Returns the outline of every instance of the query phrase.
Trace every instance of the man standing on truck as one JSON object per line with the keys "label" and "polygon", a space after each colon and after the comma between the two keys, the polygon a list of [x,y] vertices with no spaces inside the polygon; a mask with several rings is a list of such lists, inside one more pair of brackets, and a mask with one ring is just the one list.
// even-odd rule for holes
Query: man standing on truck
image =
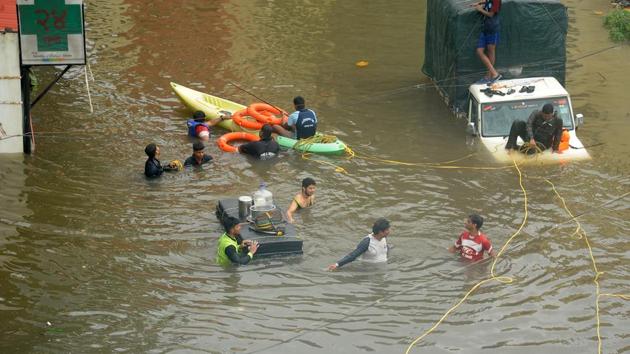
{"label": "man standing on truck", "polygon": [[552,148],[553,152],[559,152],[559,146],[562,134],[563,123],[561,119],[555,114],[553,104],[547,103],[543,106],[542,111],[536,110],[532,112],[528,119],[527,123],[521,120],[517,120],[513,122],[510,131],[508,141],[505,147],[508,150],[512,149],[514,150],[518,149],[516,142],[518,136],[525,142],[529,142],[530,147],[527,152],[535,153],[537,149],[533,149],[534,145],[543,150]]}
{"label": "man standing on truck", "polygon": [[482,14],[483,18],[482,30],[477,45],[477,54],[488,71],[486,76],[481,81],[481,83],[491,83],[501,79],[502,77],[496,70],[494,66],[496,58],[496,45],[498,45],[500,24],[499,19],[499,13],[502,1],[500,0],[484,0],[472,5],[475,6],[476,10]]}

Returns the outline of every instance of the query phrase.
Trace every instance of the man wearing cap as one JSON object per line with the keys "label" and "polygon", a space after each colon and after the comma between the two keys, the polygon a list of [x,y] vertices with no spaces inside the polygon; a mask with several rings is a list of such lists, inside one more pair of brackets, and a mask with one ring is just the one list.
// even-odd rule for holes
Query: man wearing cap
{"label": "man wearing cap", "polygon": [[209,120],[206,120],[206,116],[204,112],[200,111],[195,111],[192,119],[187,120],[188,132],[189,136],[197,137],[204,141],[208,141],[210,134],[210,128],[216,125],[222,121],[229,118],[224,114],[220,114],[218,118]]}
{"label": "man wearing cap", "polygon": [[259,133],[260,141],[251,142],[238,146],[238,151],[242,154],[246,154],[254,157],[261,160],[265,160],[270,159],[278,155],[279,150],[279,146],[277,142],[272,138],[272,134],[273,128],[268,124],[264,124]]}
{"label": "man wearing cap", "polygon": [[314,111],[306,108],[304,98],[300,96],[296,96],[293,101],[296,111],[291,114],[285,124],[281,125],[274,125],[273,128],[276,133],[283,136],[295,139],[304,139],[315,135],[317,128],[317,117]]}
{"label": "man wearing cap", "polygon": [[184,161],[184,166],[200,166],[205,163],[210,162],[213,158],[209,155],[205,154],[204,151],[205,147],[203,143],[198,141],[193,144],[193,154]]}
{"label": "man wearing cap", "polygon": [[250,240],[242,240],[240,233],[241,228],[239,219],[232,217],[228,217],[223,223],[225,231],[219,238],[217,248],[216,263],[222,266],[237,265],[243,265],[249,263],[258,249],[258,242]]}
{"label": "man wearing cap", "polygon": [[[543,106],[542,111],[535,110],[530,115],[527,123],[521,120],[517,120],[512,123],[507,144],[504,149],[511,150],[516,150],[519,148],[516,143],[517,137],[521,137],[524,142],[528,142],[531,147],[537,146],[543,150],[551,148],[553,152],[560,153],[559,148],[560,140],[562,135],[563,121],[555,114],[553,104],[548,103]],[[536,149],[529,149],[528,152],[534,153]]]}

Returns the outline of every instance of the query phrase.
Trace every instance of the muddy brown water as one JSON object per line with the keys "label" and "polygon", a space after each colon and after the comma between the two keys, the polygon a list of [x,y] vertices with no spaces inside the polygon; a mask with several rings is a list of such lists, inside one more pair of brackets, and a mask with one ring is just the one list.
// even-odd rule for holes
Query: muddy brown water
{"label": "muddy brown water", "polygon": [[[208,147],[216,161],[206,169],[167,175],[150,183],[143,178],[144,146],[152,141],[162,146],[162,160],[188,156],[191,142],[185,135],[186,110],[168,87],[171,81],[246,104],[255,100],[229,83],[233,82],[288,110],[293,95],[303,95],[320,116],[320,130],[338,135],[360,155],[415,162],[449,161],[474,153],[459,166],[491,166],[487,155],[466,144],[464,124],[451,115],[420,71],[424,44],[425,1],[366,2],[362,1],[253,1],[175,2],[161,0],[147,5],[140,1],[89,1],[86,11],[91,69],[96,81],[89,82],[95,111],[90,115],[83,72],[71,71],[34,110],[37,150],[33,156],[0,156],[0,347],[2,352],[301,353],[403,353],[412,340],[426,331],[478,281],[487,276],[489,268],[466,269],[445,250],[463,229],[463,218],[473,210],[486,217],[485,231],[498,249],[517,230],[524,217],[524,197],[514,170],[435,169],[424,166],[389,165],[364,159],[323,158],[348,170],[347,174],[289,152],[274,164],[261,164]],[[411,352],[416,353],[597,353],[594,269],[584,241],[571,236],[575,226],[543,177],[550,178],[580,221],[589,238],[600,272],[601,293],[630,294],[628,266],[629,198],[602,205],[630,191],[628,68],[629,47],[625,44],[591,56],[595,51],[613,46],[596,11],[607,11],[609,2],[568,0],[570,24],[566,86],[572,95],[575,111],[584,114],[587,122],[578,133],[586,145],[606,143],[590,150],[592,161],[523,169],[530,217],[522,233],[515,237],[497,264],[497,273],[514,278],[513,284],[486,283]],[[304,256],[263,260],[228,272],[214,265],[217,236],[222,233],[213,213],[216,200],[252,193],[262,179],[268,183],[277,203],[285,208],[306,175],[317,179],[317,206],[297,216],[297,228],[304,241]],[[388,265],[374,266],[356,262],[332,274],[324,269],[352,249],[380,215],[392,220],[391,242],[394,246]],[[603,353],[629,352],[630,302],[604,296],[599,301]],[[45,83],[53,74],[52,69],[37,71]],[[365,59],[370,65],[361,69],[354,64]]]}

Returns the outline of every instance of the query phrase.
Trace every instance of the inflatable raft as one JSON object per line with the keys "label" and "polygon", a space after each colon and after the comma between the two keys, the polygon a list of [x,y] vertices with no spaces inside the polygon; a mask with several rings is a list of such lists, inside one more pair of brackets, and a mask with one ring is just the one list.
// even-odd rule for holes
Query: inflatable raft
{"label": "inflatable raft", "polygon": [[253,259],[265,257],[303,254],[303,241],[297,235],[295,227],[290,223],[283,224],[284,229],[282,236],[278,236],[270,232],[262,232],[256,231],[251,222],[245,218],[239,218],[238,208],[238,199],[224,199],[218,201],[216,208],[216,215],[222,226],[226,218],[232,216],[240,219],[243,224],[241,227],[241,238],[255,240],[259,242],[259,247]]}

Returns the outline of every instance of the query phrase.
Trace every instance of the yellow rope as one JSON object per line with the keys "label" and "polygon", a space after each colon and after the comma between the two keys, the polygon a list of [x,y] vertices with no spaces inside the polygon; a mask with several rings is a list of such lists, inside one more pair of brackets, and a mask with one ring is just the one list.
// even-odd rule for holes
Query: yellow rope
{"label": "yellow rope", "polygon": [[535,152],[537,155],[543,152],[543,150],[536,144],[532,146],[529,142],[525,142],[519,149],[520,152],[525,154],[529,154],[531,152],[530,151],[534,150],[534,154]]}
{"label": "yellow rope", "polygon": [[621,294],[617,294],[603,293],[605,294],[600,294],[600,298],[602,296],[614,297],[618,297],[621,298],[625,300],[630,300],[630,295]]}
{"label": "yellow rope", "polygon": [[343,173],[344,174],[348,174],[347,170],[344,168],[340,166],[330,162],[322,160],[310,158],[309,156],[313,155],[314,154],[304,151],[303,151],[301,156],[303,159],[313,161],[322,164],[332,166],[335,170],[335,172]]}
{"label": "yellow rope", "polygon": [[407,162],[388,159],[384,159],[374,156],[366,154],[358,154],[348,147],[346,149],[346,153],[349,157],[347,159],[351,159],[355,157],[367,160],[375,161],[393,165],[412,166],[418,166],[439,169],[465,169],[486,170],[490,170],[511,169],[511,166],[504,166],[490,167],[464,166],[450,165],[453,163],[467,159],[475,155],[475,153],[469,154],[460,158],[448,161],[438,162]]}
{"label": "yellow rope", "polygon": [[349,160],[355,157],[355,153],[347,144],[344,149],[347,156],[348,156],[347,159]]}
{"label": "yellow rope", "polygon": [[[388,159],[384,159],[366,154],[358,154],[346,145],[344,150],[348,160],[355,158],[359,158],[394,165],[411,166],[424,167],[436,169],[461,169],[484,170],[494,170],[511,169],[511,166],[503,166],[489,167],[483,166],[479,167],[475,166],[466,166],[450,165],[466,159],[476,154],[472,153],[460,158],[448,161],[438,162],[407,162]],[[293,148],[302,151],[302,158],[306,160],[310,160],[321,164],[325,164],[334,167],[336,172],[347,174],[347,170],[340,166],[330,162],[311,158],[312,153],[306,152],[312,144],[319,143],[331,143],[338,140],[337,136],[332,135],[316,134],[315,136],[300,140],[295,144]]]}
{"label": "yellow rope", "polygon": [[[407,162],[380,158],[366,154],[358,154],[348,147],[346,147],[346,153],[349,159],[356,157],[361,159],[375,161],[393,165],[412,166],[418,166],[436,169],[459,169],[482,170],[496,170],[511,169],[513,166],[494,166],[496,167],[488,166],[468,166],[452,165],[450,164],[464,160],[475,155],[476,154],[472,153],[460,158],[448,161],[438,162]],[[521,146],[519,150],[521,153],[528,154],[533,149],[535,152],[533,161],[530,160],[521,162],[521,165],[534,162],[538,159],[539,154],[544,151],[536,145],[532,146],[526,142]],[[496,148],[494,152],[498,152],[498,148]],[[515,159],[512,157],[513,163]]]}
{"label": "yellow rope", "polygon": [[[313,144],[321,143],[324,144],[337,142],[339,140],[336,136],[318,133],[313,136],[308,138],[300,139],[294,144],[293,149],[303,152],[301,156],[304,159],[331,166],[335,169],[335,173],[336,172],[347,174],[347,170],[342,167],[330,162],[318,159],[309,158],[313,154],[308,152],[308,151]],[[346,145],[345,151],[347,152],[349,148]]]}
{"label": "yellow rope", "polygon": [[526,190],[523,184],[523,178],[522,173],[515,160],[513,158],[513,163],[519,177],[519,186],[523,192],[524,202],[524,215],[523,220],[520,226],[517,230],[508,240],[497,254],[492,264],[491,269],[491,276],[496,278],[495,271],[495,267],[497,262],[499,258],[507,247],[516,236],[521,232],[525,225],[528,218],[528,198]]}
{"label": "yellow rope", "polygon": [[365,160],[369,160],[395,165],[412,166],[416,166],[432,168],[439,169],[465,169],[486,170],[490,170],[511,169],[513,166],[503,166],[489,167],[483,166],[479,167],[475,166],[467,166],[449,165],[452,163],[460,161],[469,158],[475,154],[470,154],[460,158],[454,160],[441,162],[408,162],[385,159],[380,158],[367,155],[358,155],[354,153],[353,157],[361,158]]}
{"label": "yellow rope", "polygon": [[448,315],[463,303],[469,296],[471,294],[479,287],[485,283],[494,279],[492,277],[487,279],[483,280],[472,287],[459,302],[452,307],[441,317],[439,321],[435,323],[432,327],[423,334],[417,338],[410,344],[404,354],[408,354],[414,345],[425,337],[438,327],[448,316]]}
{"label": "yellow rope", "polygon": [[[553,187],[552,188],[557,197],[561,200],[563,206],[566,211],[576,223],[576,229],[571,237],[578,234],[578,239],[584,238],[592,264],[595,275],[593,281],[596,287],[596,296],[595,300],[596,316],[596,329],[598,341],[598,354],[602,353],[601,325],[600,316],[599,300],[601,296],[616,297],[626,300],[630,300],[630,295],[624,294],[602,294],[600,289],[599,278],[603,273],[599,271],[595,260],[590,242],[585,231],[577,219],[567,206],[564,198],[559,193],[552,182],[547,179],[544,180]],[[579,234],[581,230],[581,235]]]}
{"label": "yellow rope", "polygon": [[495,258],[492,264],[490,277],[479,282],[470,289],[459,302],[453,306],[428,330],[423,334],[415,339],[406,349],[405,354],[408,354],[415,344],[416,344],[436,329],[448,316],[452,312],[457,308],[476,290],[482,285],[493,280],[500,282],[498,283],[508,284],[513,282],[512,277],[502,276],[496,276],[495,271],[495,265],[504,251],[514,238],[519,234],[526,224],[528,216],[528,204],[527,193],[523,185],[521,171],[518,165],[514,159],[512,159],[514,167],[518,173],[519,179],[519,184],[523,192],[524,198],[524,215],[522,223],[518,229],[505,243]]}
{"label": "yellow rope", "polygon": [[337,136],[318,133],[308,138],[301,139],[297,141],[293,148],[297,150],[304,150],[308,149],[312,145],[318,143],[324,144],[337,142],[338,140]]}
{"label": "yellow rope", "polygon": [[[472,153],[460,158],[448,161],[438,162],[407,162],[388,159],[384,159],[366,154],[358,154],[346,145],[344,151],[348,160],[355,158],[359,158],[394,165],[411,166],[424,167],[436,169],[460,169],[483,170],[494,170],[511,169],[513,166],[498,166],[494,167],[482,166],[460,166],[451,164],[470,158],[476,154]],[[292,148],[302,152],[302,158],[308,160],[327,165],[332,166],[336,172],[347,174],[347,170],[339,165],[326,161],[310,158],[312,154],[308,152],[309,148],[314,144],[321,143],[333,143],[339,140],[336,136],[318,133],[311,137],[299,140]],[[536,147],[538,152],[543,151]]]}

